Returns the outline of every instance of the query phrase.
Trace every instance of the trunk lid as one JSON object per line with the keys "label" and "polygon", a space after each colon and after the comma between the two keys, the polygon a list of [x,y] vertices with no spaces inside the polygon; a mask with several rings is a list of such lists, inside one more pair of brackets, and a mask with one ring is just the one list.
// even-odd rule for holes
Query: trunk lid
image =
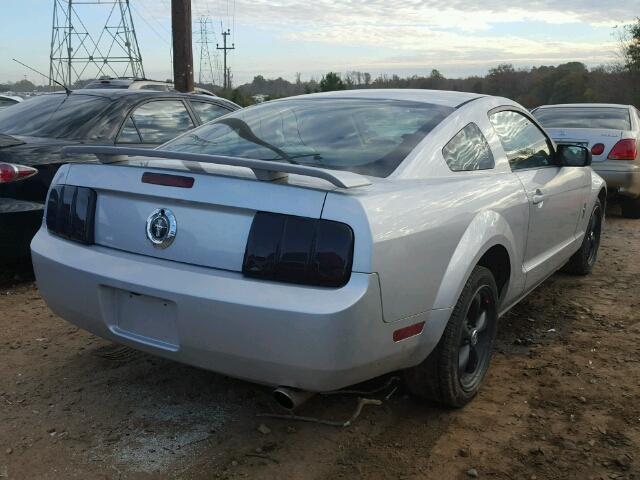
{"label": "trunk lid", "polygon": [[[150,166],[154,163],[148,161],[146,165],[125,165],[73,164],[70,168],[64,184],[90,187],[97,192],[95,227],[95,243],[102,246],[162,259],[231,271],[241,271],[248,235],[255,212],[264,211],[320,218],[328,187],[320,181],[290,179],[288,183],[265,182],[256,180],[247,169],[194,164],[187,167],[181,162],[184,171]],[[147,235],[147,221],[157,209],[170,210],[176,219],[177,230],[174,241],[167,248],[159,248],[153,245]],[[193,185],[189,188],[143,183],[141,178],[145,172],[194,178]]]}
{"label": "trunk lid", "polygon": [[606,161],[609,154],[617,142],[623,138],[632,138],[632,132],[627,132],[619,130],[605,129],[571,128],[547,128],[548,133],[557,144],[575,144],[587,147],[591,150],[593,146],[600,143],[604,145],[604,150],[602,154],[598,155],[593,155],[593,163]]}

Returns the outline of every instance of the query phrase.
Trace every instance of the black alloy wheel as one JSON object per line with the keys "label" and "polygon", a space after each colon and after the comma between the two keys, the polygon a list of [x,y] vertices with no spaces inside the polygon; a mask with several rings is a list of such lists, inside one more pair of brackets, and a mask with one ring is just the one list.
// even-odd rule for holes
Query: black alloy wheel
{"label": "black alloy wheel", "polygon": [[590,273],[595,265],[597,259],[601,238],[604,214],[603,208],[600,201],[596,199],[585,233],[580,249],[571,257],[563,269],[565,272],[578,275],[586,275]]}
{"label": "black alloy wheel", "polygon": [[497,319],[497,312],[492,290],[488,285],[482,285],[473,295],[465,316],[458,356],[459,380],[463,389],[469,391],[475,388],[484,375],[491,356],[491,349],[493,339],[491,333],[495,329],[493,324]]}
{"label": "black alloy wheel", "polygon": [[453,310],[438,344],[422,363],[404,371],[404,379],[409,390],[416,396],[450,408],[460,408],[472,400],[479,390],[489,367],[492,355],[493,345],[497,330],[499,302],[498,289],[492,272],[485,267],[476,266],[467,281]]}

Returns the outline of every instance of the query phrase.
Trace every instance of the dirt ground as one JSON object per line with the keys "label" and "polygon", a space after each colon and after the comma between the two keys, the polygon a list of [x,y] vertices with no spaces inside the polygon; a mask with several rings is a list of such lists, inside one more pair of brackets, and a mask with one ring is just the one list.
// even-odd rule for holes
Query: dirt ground
{"label": "dirt ground", "polygon": [[[381,406],[367,406],[349,429],[255,416],[260,413],[278,411],[267,389],[113,345],[79,330],[49,312],[25,268],[13,267],[0,274],[0,479],[137,479],[164,478],[199,479],[276,478],[305,479],[469,479],[640,479],[640,221],[623,220],[613,213],[609,215],[598,264],[593,275],[584,278],[557,274],[501,320],[497,353],[481,394],[463,410],[449,411],[418,403],[399,387],[372,396],[385,400]],[[300,415],[344,421],[354,412],[357,396],[317,396],[301,408]],[[386,381],[380,378],[371,388]]]}

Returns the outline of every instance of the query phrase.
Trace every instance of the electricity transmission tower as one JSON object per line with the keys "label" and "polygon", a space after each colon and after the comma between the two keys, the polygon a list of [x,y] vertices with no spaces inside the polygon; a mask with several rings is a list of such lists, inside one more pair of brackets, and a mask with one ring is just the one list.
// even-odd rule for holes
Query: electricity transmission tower
{"label": "electricity transmission tower", "polygon": [[199,19],[199,39],[196,43],[200,44],[200,54],[198,78],[198,83],[202,84],[207,83],[216,84],[216,77],[215,73],[219,73],[219,67],[218,56],[214,54],[213,59],[212,58],[210,47],[214,42],[212,38],[214,30],[211,18],[205,16]]}
{"label": "electricity transmission tower", "polygon": [[231,88],[230,71],[227,67],[227,51],[236,49],[233,43],[230,48],[227,45],[227,37],[231,34],[230,29],[226,29],[228,30],[222,32],[223,38],[223,48],[216,44],[216,50],[223,50],[224,64],[223,72],[224,76],[224,88],[226,89]]}
{"label": "electricity transmission tower", "polygon": [[[103,76],[144,78],[144,69],[128,0],[53,0],[54,5],[50,57],[50,77],[71,88],[75,82],[83,78],[99,78]],[[96,13],[106,17],[106,22],[98,24],[99,34],[91,34],[87,26],[91,20],[96,18]]]}

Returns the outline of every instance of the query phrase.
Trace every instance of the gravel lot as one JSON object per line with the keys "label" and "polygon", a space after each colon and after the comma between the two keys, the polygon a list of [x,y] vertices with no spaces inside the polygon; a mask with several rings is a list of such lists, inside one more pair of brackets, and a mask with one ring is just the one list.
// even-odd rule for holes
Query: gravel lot
{"label": "gravel lot", "polygon": [[[640,479],[640,221],[623,220],[610,212],[595,274],[585,278],[556,274],[502,320],[499,329],[499,347],[483,390],[477,399],[461,411],[447,411],[418,403],[398,387],[373,396],[384,400],[382,406],[367,406],[349,429],[256,416],[260,413],[277,411],[268,389],[170,362],[111,344],[77,329],[51,313],[40,298],[27,269],[17,266],[3,269],[0,280],[0,478],[19,479],[277,478],[304,479],[362,478],[369,479],[563,479]],[[298,413],[327,420],[345,420],[354,412],[357,396],[316,396]],[[366,389],[386,382],[381,378]]]}

